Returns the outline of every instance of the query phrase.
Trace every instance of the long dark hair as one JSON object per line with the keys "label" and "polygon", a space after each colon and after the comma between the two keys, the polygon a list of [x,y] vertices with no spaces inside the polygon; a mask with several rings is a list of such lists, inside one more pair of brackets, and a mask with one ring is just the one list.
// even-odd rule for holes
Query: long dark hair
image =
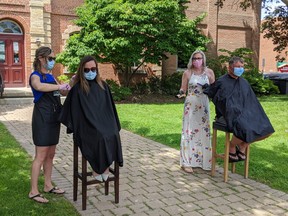
{"label": "long dark hair", "polygon": [[41,71],[41,63],[39,59],[39,57],[47,57],[52,53],[52,49],[51,48],[42,46],[43,47],[40,47],[36,50],[35,55],[34,61],[33,64],[34,71],[42,72]]}
{"label": "long dark hair", "polygon": [[100,75],[99,69],[98,68],[98,64],[96,58],[92,56],[88,55],[82,58],[79,64],[76,75],[73,85],[79,82],[80,82],[80,86],[81,90],[88,94],[90,90],[89,84],[85,77],[84,76],[84,67],[87,62],[94,61],[96,65],[97,73],[97,77],[96,75],[95,83],[96,81],[103,90],[104,90],[103,81]]}

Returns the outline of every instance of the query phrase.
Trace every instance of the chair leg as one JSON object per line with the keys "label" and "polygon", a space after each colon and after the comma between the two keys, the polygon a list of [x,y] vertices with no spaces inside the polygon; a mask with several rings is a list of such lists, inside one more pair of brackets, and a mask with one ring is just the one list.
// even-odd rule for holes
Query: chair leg
{"label": "chair leg", "polygon": [[211,174],[212,178],[215,174],[216,166],[216,158],[217,150],[216,152],[217,144],[217,130],[215,129],[213,129],[212,142],[212,161]]}
{"label": "chair leg", "polygon": [[119,163],[117,162],[116,161],[114,166],[115,172],[115,178],[114,183],[115,199],[115,203],[119,203]]}
{"label": "chair leg", "polygon": [[86,159],[82,156],[82,210],[86,210],[87,193],[87,163]]}
{"label": "chair leg", "polygon": [[248,178],[249,165],[250,153],[250,145],[248,145],[245,152],[246,156],[246,158],[244,168],[244,178]]}
{"label": "chair leg", "polygon": [[105,183],[105,195],[108,195],[109,193],[109,181],[108,179]]}
{"label": "chair leg", "polygon": [[231,163],[231,172],[234,173],[236,172],[236,163]]}
{"label": "chair leg", "polygon": [[78,185],[78,146],[74,143],[73,160],[74,161],[73,164],[73,200],[76,201],[77,201],[77,197]]}
{"label": "chair leg", "polygon": [[229,155],[230,139],[230,134],[231,133],[227,132],[225,134],[225,145],[224,160],[224,182],[227,182],[228,180],[228,176],[229,160]]}

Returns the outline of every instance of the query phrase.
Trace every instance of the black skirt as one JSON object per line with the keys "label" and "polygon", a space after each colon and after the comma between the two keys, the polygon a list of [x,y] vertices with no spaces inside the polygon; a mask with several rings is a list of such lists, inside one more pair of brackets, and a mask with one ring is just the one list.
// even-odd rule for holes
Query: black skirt
{"label": "black skirt", "polygon": [[61,104],[59,96],[53,96],[53,92],[46,92],[34,106],[32,118],[32,133],[33,141],[36,146],[50,146],[58,144],[59,140],[60,130],[60,123],[58,120],[59,114],[61,111]]}

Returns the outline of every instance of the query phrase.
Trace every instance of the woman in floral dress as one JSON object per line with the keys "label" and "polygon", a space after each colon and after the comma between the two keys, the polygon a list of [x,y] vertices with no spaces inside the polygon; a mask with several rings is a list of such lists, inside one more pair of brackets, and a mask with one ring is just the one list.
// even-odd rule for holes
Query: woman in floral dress
{"label": "woman in floral dress", "polygon": [[191,57],[187,66],[188,69],[183,73],[181,88],[178,97],[186,96],[184,107],[182,131],[180,149],[180,165],[183,170],[188,173],[193,173],[193,167],[199,167],[206,171],[211,169],[212,154],[210,132],[210,118],[209,99],[203,92],[206,85],[212,84],[215,80],[214,72],[210,69],[206,67],[206,59],[205,54],[201,51],[197,50],[192,53]]}

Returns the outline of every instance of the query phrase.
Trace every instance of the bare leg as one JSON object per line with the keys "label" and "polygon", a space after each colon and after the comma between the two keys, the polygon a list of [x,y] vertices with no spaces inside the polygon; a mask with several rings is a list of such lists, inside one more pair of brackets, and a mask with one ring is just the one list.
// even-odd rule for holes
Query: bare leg
{"label": "bare leg", "polygon": [[[31,174],[31,189],[29,195],[29,197],[36,196],[34,195],[40,194],[38,188],[38,180],[40,173],[41,168],[44,162],[46,157],[47,157],[48,147],[43,147],[35,146],[35,155],[34,159],[32,163]],[[37,200],[40,202],[48,202],[48,200],[44,198],[40,197],[38,197],[34,199]]]}
{"label": "bare leg", "polygon": [[48,153],[43,165],[44,171],[45,180],[44,191],[46,191],[46,192],[52,189],[53,188],[52,181],[51,177],[52,177],[53,159],[55,155],[56,144],[48,147]]}
{"label": "bare leg", "polygon": [[[232,140],[231,138],[231,143],[235,144],[234,145],[235,148],[237,144],[237,147],[238,145],[240,151],[243,153],[244,153],[247,147],[250,143],[245,142],[238,138],[233,135]],[[272,134],[268,134],[268,135],[261,137],[255,140],[254,142],[262,140],[270,136]]]}
{"label": "bare leg", "polygon": [[236,151],[236,146],[237,146],[243,142],[243,141],[233,135],[230,143],[230,147],[229,152],[231,153],[235,153]]}

